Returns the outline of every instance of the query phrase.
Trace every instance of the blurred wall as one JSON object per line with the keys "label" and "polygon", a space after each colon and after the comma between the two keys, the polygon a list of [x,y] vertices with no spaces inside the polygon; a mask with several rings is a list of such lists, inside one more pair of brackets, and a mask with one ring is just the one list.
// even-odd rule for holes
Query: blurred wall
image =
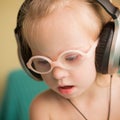
{"label": "blurred wall", "polygon": [[[24,0],[0,0],[0,29],[1,27],[0,32],[0,99],[2,95],[2,93],[3,93],[6,80],[6,77],[11,70],[15,69],[20,68],[20,66],[17,54],[17,49],[16,42],[14,36],[14,31],[13,33],[16,23],[16,19],[18,10],[20,6]],[[112,1],[120,5],[120,0],[114,0]]]}
{"label": "blurred wall", "polygon": [[10,70],[11,71],[12,69],[16,69],[21,67],[20,66],[18,59],[17,53],[17,49],[16,42],[14,36],[14,30],[16,23],[16,18],[18,10],[20,6],[23,1],[24,0],[0,0],[0,98],[1,98],[4,88],[6,80],[6,77]]}
{"label": "blurred wall", "polygon": [[112,1],[117,5],[120,7],[120,0],[110,0]]}

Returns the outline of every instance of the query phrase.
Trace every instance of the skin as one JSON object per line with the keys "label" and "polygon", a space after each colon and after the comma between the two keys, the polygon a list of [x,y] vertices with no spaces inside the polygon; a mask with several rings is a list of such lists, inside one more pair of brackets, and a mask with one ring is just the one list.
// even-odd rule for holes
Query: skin
{"label": "skin", "polygon": [[[68,70],[60,66],[55,66],[53,70],[48,74],[42,75],[44,80],[51,89],[37,96],[34,100],[31,105],[30,112],[30,119],[33,120],[84,120],[82,116],[76,111],[66,99],[70,99],[86,117],[90,120],[106,120],[107,118],[108,111],[109,89],[110,79],[109,75],[104,75],[104,77],[98,77],[95,67],[95,48],[89,58],[86,58],[82,64],[75,69],[71,70]],[[67,50],[77,49],[82,51],[87,52],[97,39],[99,33],[92,30],[90,26],[92,24],[96,21],[95,15],[90,10],[90,14],[86,8],[84,12],[89,13],[89,19],[92,18],[89,22],[90,25],[86,24],[88,20],[87,16],[82,14],[83,16],[79,19],[80,14],[77,9],[59,9],[52,14],[44,18],[40,21],[34,24],[34,26],[32,29],[33,34],[30,35],[30,39],[28,43],[32,51],[33,56],[36,55],[42,55],[48,57],[53,60],[56,60],[61,53]],[[120,119],[118,111],[120,110],[120,108],[116,107],[118,104],[120,107],[120,101],[119,103],[120,96],[118,96],[120,88],[119,76],[112,77],[114,81],[113,86],[117,89],[114,89],[112,99],[112,107],[111,120],[118,120]],[[73,86],[68,92],[61,92],[58,88],[64,86]]]}

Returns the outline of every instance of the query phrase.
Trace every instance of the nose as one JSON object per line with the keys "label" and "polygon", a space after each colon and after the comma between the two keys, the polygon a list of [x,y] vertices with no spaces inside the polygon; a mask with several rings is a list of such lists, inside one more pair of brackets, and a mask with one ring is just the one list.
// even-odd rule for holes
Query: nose
{"label": "nose", "polygon": [[55,79],[60,80],[64,79],[64,78],[68,77],[68,73],[69,75],[68,71],[63,68],[59,67],[54,67],[52,71],[52,75]]}

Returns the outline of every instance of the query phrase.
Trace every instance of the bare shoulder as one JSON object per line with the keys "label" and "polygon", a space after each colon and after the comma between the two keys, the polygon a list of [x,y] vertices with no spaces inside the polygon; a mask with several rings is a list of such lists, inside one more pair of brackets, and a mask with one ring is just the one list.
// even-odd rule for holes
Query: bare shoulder
{"label": "bare shoulder", "polygon": [[48,90],[44,92],[43,93],[38,95],[32,102],[31,106],[30,107],[30,120],[50,120],[50,112],[52,112],[52,108],[54,108],[56,102],[57,105],[57,97],[61,97],[59,96],[54,92],[52,90]]}
{"label": "bare shoulder", "polygon": [[[30,109],[30,120],[42,120],[40,119],[48,120],[49,117],[46,115],[48,114],[47,107],[48,105],[44,103],[46,103],[46,99],[45,95],[46,93],[45,92],[39,95],[35,98],[34,99],[31,104]],[[47,118],[44,117],[45,115],[46,117]]]}

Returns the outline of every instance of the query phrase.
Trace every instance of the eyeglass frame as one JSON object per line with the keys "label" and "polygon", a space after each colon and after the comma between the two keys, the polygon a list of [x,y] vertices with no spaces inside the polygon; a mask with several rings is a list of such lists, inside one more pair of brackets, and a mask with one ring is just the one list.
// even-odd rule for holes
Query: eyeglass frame
{"label": "eyeglass frame", "polygon": [[[61,53],[55,61],[54,61],[49,58],[45,56],[35,55],[37,56],[32,56],[28,61],[26,64],[29,69],[38,74],[47,74],[51,72],[55,66],[56,66],[60,65],[61,66],[60,64],[59,61],[62,56],[68,53],[72,52],[77,53],[83,56],[84,57],[88,57],[92,54],[91,53],[93,50],[94,49],[96,48],[98,42],[98,38],[93,44],[94,45],[91,45],[90,49],[86,52],[85,52],[78,50],[68,50]],[[50,70],[49,70],[46,72],[40,72],[36,70],[32,67],[32,60],[36,58],[41,58],[47,60],[47,61],[50,65],[51,66]]]}

